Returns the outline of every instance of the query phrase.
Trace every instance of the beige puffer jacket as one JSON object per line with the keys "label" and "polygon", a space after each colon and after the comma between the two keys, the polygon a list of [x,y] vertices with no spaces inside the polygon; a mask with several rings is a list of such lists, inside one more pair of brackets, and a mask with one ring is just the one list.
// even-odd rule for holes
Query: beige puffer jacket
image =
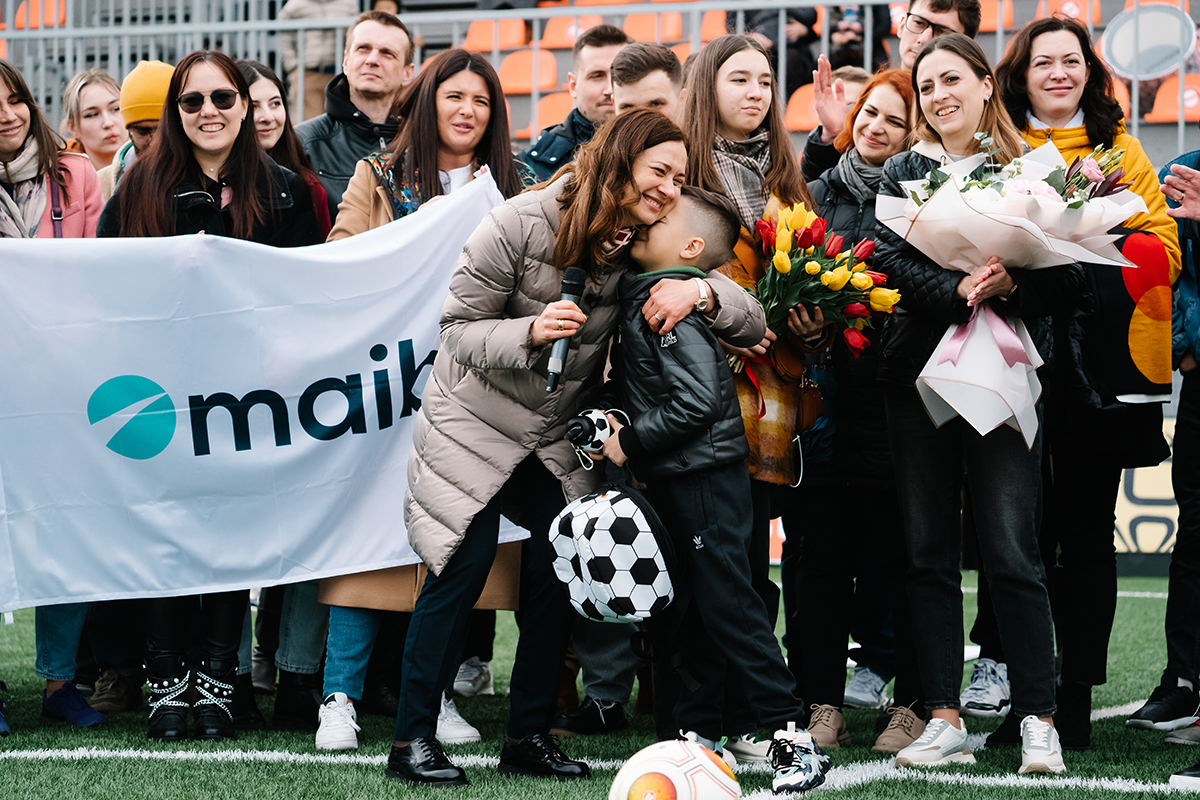
{"label": "beige puffer jacket", "polygon": [[[518,464],[532,452],[561,483],[568,501],[595,489],[603,470],[584,470],[568,442],[563,439],[566,424],[601,381],[609,342],[619,320],[618,284],[620,269],[602,276],[599,283],[589,279],[581,306],[589,319],[571,339],[562,384],[554,394],[545,392],[549,346],[534,348],[528,330],[547,304],[560,299],[562,275],[551,262],[561,215],[557,199],[568,177],[563,177],[548,187],[518,195],[494,209],[468,239],[453,276],[441,319],[441,344],[415,420],[404,517],[411,544],[433,573],[439,574],[458,547],[472,518],[496,495]],[[725,340],[742,347],[759,343],[765,332],[764,314],[757,301],[722,275],[714,273],[708,279],[721,304],[712,328]]]}

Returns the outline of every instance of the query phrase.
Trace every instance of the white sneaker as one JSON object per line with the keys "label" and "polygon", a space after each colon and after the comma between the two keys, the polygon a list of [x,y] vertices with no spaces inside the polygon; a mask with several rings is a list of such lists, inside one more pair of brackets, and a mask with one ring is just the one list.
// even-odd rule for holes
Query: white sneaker
{"label": "white sneaker", "polygon": [[831,765],[829,756],[825,754],[806,729],[797,730],[794,722],[789,722],[786,730],[776,730],[768,752],[773,772],[772,788],[775,794],[806,792],[822,784]]}
{"label": "white sneaker", "polygon": [[970,685],[962,693],[960,699],[961,711],[966,714],[981,717],[994,717],[1006,714],[1009,709],[1011,696],[1006,664],[996,662],[986,658],[980,658],[974,666]]}
{"label": "white sneaker", "polygon": [[1022,749],[1022,766],[1018,769],[1019,774],[1034,773],[1062,773],[1065,769],[1058,734],[1053,725],[1042,721],[1037,717],[1031,715],[1024,718],[1021,723]]}
{"label": "white sneaker", "polygon": [[698,744],[719,756],[728,767],[732,770],[737,766],[738,760],[724,745],[726,740],[711,740],[700,736],[694,731],[681,732],[682,736],[684,740]]}
{"label": "white sneaker", "polygon": [[844,691],[844,706],[873,709],[886,707],[888,700],[886,693],[886,679],[866,667],[855,667],[853,678]]}
{"label": "white sneaker", "polygon": [[490,662],[482,662],[478,657],[474,656],[461,663],[453,684],[454,693],[459,696],[470,697],[481,695],[494,695],[493,677],[490,668]]}
{"label": "white sneaker", "polygon": [[964,724],[960,729],[943,719],[935,718],[928,722],[922,735],[898,753],[895,762],[897,766],[937,766],[954,763],[975,764],[975,759],[968,743],[968,736]]}
{"label": "white sneaker", "polygon": [[768,754],[772,740],[760,740],[753,732],[742,736],[730,737],[724,745],[725,752],[733,755],[739,763],[765,763],[768,759]]}
{"label": "white sneaker", "polygon": [[319,726],[315,739],[315,745],[317,750],[356,750],[358,746],[356,734],[361,728],[357,723],[354,705],[349,702],[347,695],[341,692],[336,692],[327,696],[318,710]]}
{"label": "white sneaker", "polygon": [[436,739],[443,744],[459,744],[477,742],[481,740],[481,733],[463,718],[458,712],[453,699],[443,693],[440,713],[437,721],[436,732]]}

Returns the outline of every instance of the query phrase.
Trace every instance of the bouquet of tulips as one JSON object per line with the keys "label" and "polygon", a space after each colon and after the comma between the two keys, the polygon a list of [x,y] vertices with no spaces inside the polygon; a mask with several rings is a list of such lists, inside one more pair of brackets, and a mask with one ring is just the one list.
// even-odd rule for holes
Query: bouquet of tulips
{"label": "bouquet of tulips", "polygon": [[843,237],[827,229],[827,222],[800,203],[757,221],[757,232],[761,235],[764,254],[771,257],[771,265],[757,285],[758,297],[764,308],[768,327],[780,335],[786,327],[789,310],[801,305],[821,309],[823,316],[844,324],[843,337],[856,358],[868,342],[860,331],[872,325],[872,316],[892,313],[901,296],[898,291],[886,288],[887,275],[867,269],[865,261],[874,250],[874,239],[865,239],[849,248]]}

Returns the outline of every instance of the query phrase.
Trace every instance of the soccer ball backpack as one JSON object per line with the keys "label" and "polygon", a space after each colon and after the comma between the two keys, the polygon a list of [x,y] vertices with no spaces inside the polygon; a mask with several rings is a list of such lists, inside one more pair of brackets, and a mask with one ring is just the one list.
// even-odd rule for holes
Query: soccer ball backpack
{"label": "soccer ball backpack", "polygon": [[608,483],[597,492],[578,499],[567,505],[550,526],[549,536],[555,551],[554,568],[557,576],[567,587],[571,603],[579,614],[591,620],[610,622],[641,622],[662,611],[675,597],[670,572],[674,570],[674,553],[665,528],[647,501],[637,492],[620,484]]}

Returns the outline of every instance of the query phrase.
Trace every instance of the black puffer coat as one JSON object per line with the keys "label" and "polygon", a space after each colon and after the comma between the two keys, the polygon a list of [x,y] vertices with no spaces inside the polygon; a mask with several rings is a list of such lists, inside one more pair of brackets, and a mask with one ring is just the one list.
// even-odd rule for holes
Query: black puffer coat
{"label": "black puffer coat", "polygon": [[[878,374],[881,363],[880,343],[883,320],[876,319],[873,327],[862,330],[869,342],[858,358],[854,357],[840,334],[835,335],[828,357],[836,379],[837,395],[827,400],[826,411],[832,418],[835,428],[832,462],[806,463],[804,485],[816,482],[885,482],[893,479],[892,462],[887,440],[887,426],[882,390],[878,383]],[[817,211],[833,232],[843,236],[848,247],[862,240],[875,238],[876,219],[874,201],[860,203],[837,174],[835,168],[808,184],[817,206]],[[873,256],[869,261],[872,269],[877,269]]]}
{"label": "black puffer coat", "polygon": [[[889,279],[888,286],[901,292],[900,303],[884,328],[880,381],[886,384],[913,387],[920,372],[934,351],[949,325],[967,323],[972,309],[954,293],[964,273],[944,269],[926,257],[885,225],[877,224],[876,262]],[[1085,279],[1082,267],[1076,264],[1034,270],[1012,269],[1008,272],[1018,287],[1009,301],[994,298],[988,301],[998,315],[1023,319],[1045,364],[1039,374],[1049,373],[1052,367],[1053,337],[1048,315],[1068,312],[1075,307]],[[892,157],[885,165],[879,194],[900,197],[906,196],[899,182],[922,179],[940,163],[913,150]]]}
{"label": "black puffer coat", "polygon": [[654,285],[663,280],[705,277],[700,270],[685,267],[646,274],[626,273],[620,280],[621,321],[611,354],[612,374],[599,402],[613,398],[633,423],[621,433],[620,442],[629,459],[629,466],[639,480],[650,482],[740,461],[749,454],[737,392],[726,355],[700,313],[689,314],[663,337],[650,329],[640,311]]}
{"label": "black puffer coat", "polygon": [[[323,241],[317,225],[309,187],[303,179],[267,158],[269,168],[258,184],[259,200],[266,212],[265,218],[257,225],[247,240],[276,247],[293,247],[317,244]],[[232,237],[233,220],[227,208],[220,208],[221,183],[201,178],[202,183],[189,179],[179,186],[175,194],[176,218],[175,235],[202,233]],[[126,183],[119,185],[101,213],[97,229],[97,237],[120,237],[121,195]]]}

